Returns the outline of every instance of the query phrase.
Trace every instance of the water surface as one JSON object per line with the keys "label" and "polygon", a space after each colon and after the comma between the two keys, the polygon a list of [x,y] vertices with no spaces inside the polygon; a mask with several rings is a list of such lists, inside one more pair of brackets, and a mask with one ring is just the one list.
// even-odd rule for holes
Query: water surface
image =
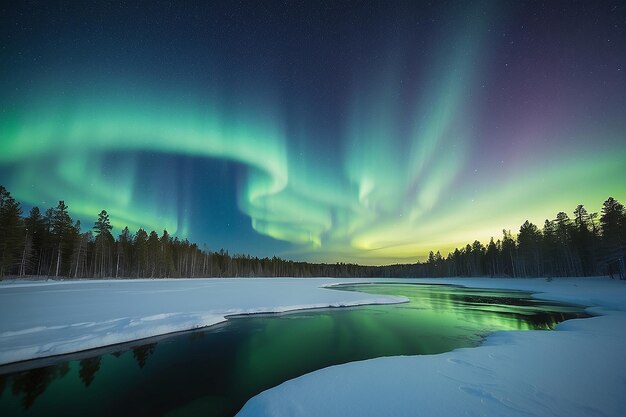
{"label": "water surface", "polygon": [[533,299],[525,292],[470,289],[444,285],[384,284],[340,285],[339,290],[359,291],[376,294],[403,295],[409,299],[409,303],[305,311],[283,314],[257,315],[231,319],[226,323],[200,331],[181,333],[164,339],[102,350],[55,358],[52,365],[36,367],[27,371],[9,373],[0,369],[0,401],[0,416],[45,416],[49,415],[90,416],[130,415],[139,416],[232,416],[254,395],[290,379],[327,366],[383,356],[443,353],[458,348],[476,346],[489,333],[499,330],[552,329],[564,319],[587,317],[582,307]]}

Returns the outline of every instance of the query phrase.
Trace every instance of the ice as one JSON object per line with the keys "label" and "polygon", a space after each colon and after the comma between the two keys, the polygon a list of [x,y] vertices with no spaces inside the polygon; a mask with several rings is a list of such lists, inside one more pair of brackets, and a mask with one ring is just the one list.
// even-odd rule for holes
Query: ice
{"label": "ice", "polygon": [[594,313],[603,315],[587,319],[570,320],[559,325],[556,331],[508,331],[493,333],[481,347],[458,350],[438,355],[387,357],[329,367],[286,382],[249,400],[238,416],[361,416],[546,416],[581,417],[608,416],[623,417],[626,412],[626,282],[600,278],[556,279],[550,281],[535,279],[467,279],[423,280],[418,282],[450,283],[485,288],[503,288],[539,291],[538,297],[589,305]]}
{"label": "ice", "polygon": [[566,417],[625,416],[626,410],[626,282],[600,278],[510,279],[453,279],[390,280],[310,279],[209,279],[0,283],[0,363],[66,353],[219,323],[234,314],[287,311],[308,308],[406,301],[401,297],[380,296],[322,288],[336,283],[387,282],[445,283],[482,288],[496,288],[533,291],[536,297],[586,305],[597,317],[567,321],[559,325],[556,331],[510,331],[493,333],[481,346],[437,355],[386,357],[325,368],[286,382],[249,400],[238,416],[455,416],[561,416]]}
{"label": "ice", "polygon": [[377,303],[390,303],[406,301],[403,297],[380,296],[321,288],[336,281],[325,279],[187,279],[127,280],[51,281],[0,283],[0,364],[73,352],[165,334],[208,326],[224,321],[226,316],[238,314],[282,312],[308,308],[335,307]]}

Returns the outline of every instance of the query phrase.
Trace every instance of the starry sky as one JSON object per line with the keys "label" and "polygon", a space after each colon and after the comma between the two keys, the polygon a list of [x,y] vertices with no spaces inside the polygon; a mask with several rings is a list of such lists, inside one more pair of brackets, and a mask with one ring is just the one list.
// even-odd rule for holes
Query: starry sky
{"label": "starry sky", "polygon": [[500,237],[504,228],[514,231],[527,219],[540,225],[559,211],[571,212],[579,203],[596,212],[608,195],[626,203],[626,6],[625,2],[437,1],[429,3],[414,1],[147,1],[49,1],[1,2],[0,19],[0,181],[24,207],[53,207],[61,198],[87,231],[103,208],[109,212],[116,236],[124,226],[168,232],[214,250],[308,261],[384,264],[423,260],[431,249],[446,252],[474,241]]}

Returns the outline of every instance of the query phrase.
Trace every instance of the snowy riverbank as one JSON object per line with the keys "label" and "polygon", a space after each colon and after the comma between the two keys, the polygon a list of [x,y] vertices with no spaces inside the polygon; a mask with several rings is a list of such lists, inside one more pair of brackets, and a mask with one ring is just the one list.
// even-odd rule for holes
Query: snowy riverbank
{"label": "snowy riverbank", "polygon": [[379,358],[326,368],[286,382],[251,399],[237,416],[451,416],[561,416],[565,417],[626,416],[626,282],[606,279],[582,279],[556,279],[550,281],[535,279],[455,279],[414,281],[458,284],[472,287],[517,289],[540,292],[537,297],[588,305],[599,317],[563,322],[554,332],[536,331],[499,332],[492,335],[478,348],[463,349],[438,355]]}
{"label": "snowy riverbank", "polygon": [[[435,355],[380,358],[326,368],[286,382],[249,400],[239,416],[460,416],[465,415],[506,416],[626,416],[626,282],[601,278],[548,280],[542,279],[436,279],[392,280],[397,282],[444,283],[483,288],[504,288],[537,292],[536,297],[588,305],[597,318],[565,321],[554,332],[538,331],[500,332],[491,335],[482,346]],[[197,279],[193,280],[57,281],[0,282],[0,364],[71,352],[214,324],[233,314],[286,311],[307,308],[398,302],[403,298],[326,289],[321,286],[344,282],[371,282],[375,280],[325,279]]]}
{"label": "snowy riverbank", "polygon": [[321,287],[338,281],[333,279],[160,279],[156,280],[26,281],[0,282],[0,364],[74,352],[180,331],[208,326],[224,321],[227,315],[267,312],[280,312],[310,308],[349,306],[368,304],[393,303],[405,301],[403,297],[378,296],[354,292],[332,290]]}

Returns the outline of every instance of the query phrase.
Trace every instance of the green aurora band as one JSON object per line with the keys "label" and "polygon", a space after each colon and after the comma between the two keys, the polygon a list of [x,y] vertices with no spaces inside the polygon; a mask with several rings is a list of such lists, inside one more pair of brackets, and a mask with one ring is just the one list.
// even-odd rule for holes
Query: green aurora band
{"label": "green aurora band", "polygon": [[[366,264],[409,262],[425,258],[430,250],[448,251],[477,239],[485,243],[492,237],[499,238],[504,228],[515,232],[526,218],[539,225],[562,210],[572,210],[581,203],[594,212],[609,195],[626,201],[626,151],[622,148],[590,144],[588,149],[566,149],[556,160],[540,154],[523,166],[515,166],[501,176],[489,171],[488,178],[472,181],[471,147],[479,140],[474,125],[473,87],[487,43],[478,36],[481,20],[474,18],[470,27],[440,50],[445,51],[413,90],[403,87],[399,61],[403,60],[389,51],[388,68],[373,71],[376,82],[366,79],[355,82],[348,115],[337,140],[343,145],[339,164],[325,163],[329,156],[314,147],[314,132],[303,128],[304,151],[293,146],[294,138],[287,137],[287,122],[279,105],[271,100],[240,100],[241,105],[226,105],[215,95],[196,100],[184,96],[126,93],[113,83],[86,92],[78,87],[74,94],[45,89],[40,97],[19,99],[0,115],[0,167],[12,171],[4,185],[23,203],[52,206],[62,197],[68,201],[73,217],[92,220],[102,208],[107,210],[117,231],[124,227],[166,230],[183,238],[189,235],[192,225],[180,206],[186,203],[158,197],[177,183],[163,175],[148,185],[138,182],[138,154],[143,152],[227,160],[246,168],[238,190],[238,207],[258,233],[293,244],[282,256],[313,261],[348,261]],[[620,129],[608,127],[605,132],[579,131],[578,137],[611,137],[610,143],[619,143]],[[111,155],[117,157],[114,171],[105,166]],[[400,103],[411,103],[400,109]]]}

